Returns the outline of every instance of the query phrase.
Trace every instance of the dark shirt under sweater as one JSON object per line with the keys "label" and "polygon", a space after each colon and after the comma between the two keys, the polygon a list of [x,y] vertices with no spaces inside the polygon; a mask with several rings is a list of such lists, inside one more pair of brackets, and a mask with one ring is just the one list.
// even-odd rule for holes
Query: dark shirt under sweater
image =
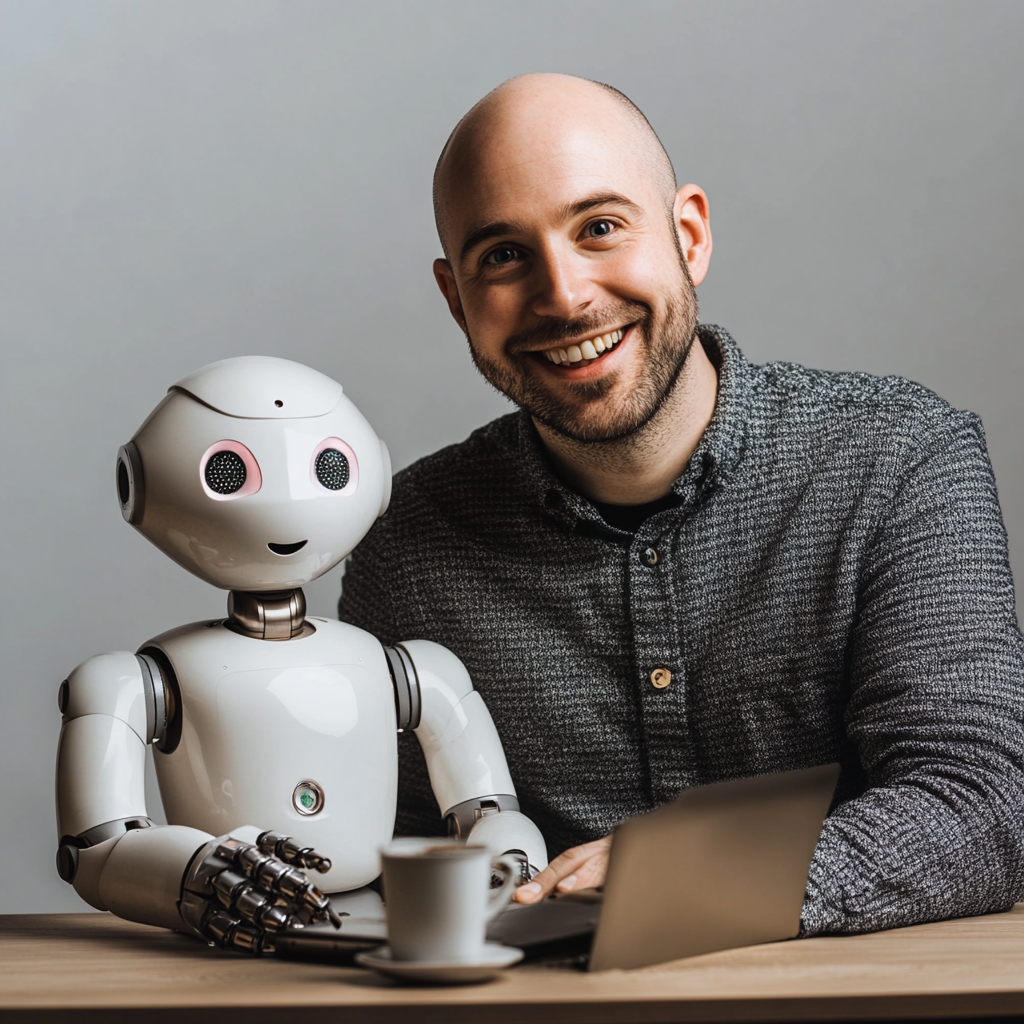
{"label": "dark shirt under sweater", "polygon": [[[552,854],[607,834],[624,819],[670,800],[688,786],[841,760],[839,792],[813,856],[801,933],[871,930],[1006,908],[1024,896],[1024,646],[1016,621],[1006,539],[980,421],[905,379],[812,371],[792,364],[750,365],[724,330],[704,325],[699,336],[720,377],[715,416],[673,490],[678,503],[645,519],[634,533],[608,525],[593,505],[554,476],[529,418],[507,415],[397,475],[391,507],[351,557],[339,614],[388,642],[424,637],[446,645],[464,661],[498,728],[523,809],[542,829]],[[442,826],[416,739],[400,740],[399,832],[435,834]],[[650,674],[661,666],[673,673],[669,687],[653,687]]]}

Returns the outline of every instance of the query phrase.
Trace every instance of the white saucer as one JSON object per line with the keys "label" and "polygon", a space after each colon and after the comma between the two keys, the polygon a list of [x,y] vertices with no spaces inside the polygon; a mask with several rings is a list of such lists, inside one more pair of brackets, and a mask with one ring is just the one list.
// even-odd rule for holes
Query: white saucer
{"label": "white saucer", "polygon": [[503,969],[519,961],[524,955],[522,950],[493,943],[485,943],[480,960],[468,962],[434,961],[397,961],[393,959],[389,945],[356,954],[355,962],[397,979],[432,984],[468,984],[482,982],[490,979]]}

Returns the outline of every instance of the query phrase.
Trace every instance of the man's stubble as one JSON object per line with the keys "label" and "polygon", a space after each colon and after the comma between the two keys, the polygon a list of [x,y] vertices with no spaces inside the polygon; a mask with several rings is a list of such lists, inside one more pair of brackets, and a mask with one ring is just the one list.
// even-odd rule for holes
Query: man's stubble
{"label": "man's stubble", "polygon": [[[489,383],[537,421],[568,440],[581,444],[615,445],[640,440],[645,428],[664,406],[680,378],[696,336],[698,313],[696,293],[681,253],[682,278],[680,294],[669,302],[662,323],[657,323],[649,306],[643,303],[623,301],[586,316],[569,320],[548,319],[529,331],[512,336],[505,341],[505,364],[480,355],[469,332],[465,333],[475,365]],[[567,403],[552,392],[531,372],[527,362],[537,357],[526,353],[533,347],[597,334],[613,323],[636,323],[630,344],[643,346],[643,365],[632,391],[616,401],[616,409],[601,408],[601,404],[618,384],[622,372],[609,373],[596,380],[563,385],[576,400]]]}

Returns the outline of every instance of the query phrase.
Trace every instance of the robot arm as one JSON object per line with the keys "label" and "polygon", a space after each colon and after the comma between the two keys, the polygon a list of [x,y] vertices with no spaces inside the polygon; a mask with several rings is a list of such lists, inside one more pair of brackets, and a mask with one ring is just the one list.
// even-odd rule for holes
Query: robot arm
{"label": "robot arm", "polygon": [[[60,687],[59,704],[64,717],[58,749],[56,786],[59,847],[57,859],[58,871],[90,905],[131,919],[173,927],[182,925],[177,912],[181,878],[195,850],[213,837],[200,831],[178,827],[159,830],[164,834],[156,844],[147,833],[155,827],[146,810],[144,791],[145,749],[164,726],[165,709],[156,705],[150,675],[151,667],[128,651],[95,656],[78,667]],[[131,838],[110,862],[114,849],[130,834]],[[143,879],[134,861],[144,864]],[[138,858],[128,851],[139,849]]]}
{"label": "robot arm", "polygon": [[385,649],[395,683],[400,729],[413,729],[424,751],[432,788],[452,836],[485,844],[498,853],[519,853],[534,872],[548,864],[544,837],[530,819],[522,815],[500,740],[488,711],[461,661],[448,649],[429,641],[413,640]]}
{"label": "robot arm", "polygon": [[59,845],[57,871],[90,905],[133,921],[187,931],[216,941],[222,946],[256,952],[271,948],[273,933],[292,922],[330,919],[338,924],[327,899],[296,867],[328,871],[331,862],[285,837],[246,826],[219,840],[204,832],[184,826],[157,827],[147,815],[144,791],[145,748],[149,742],[163,743],[173,732],[175,690],[166,684],[158,663],[150,655],[116,652],[95,656],[78,667],[60,687],[59,703],[64,719],[58,750],[56,784]]}

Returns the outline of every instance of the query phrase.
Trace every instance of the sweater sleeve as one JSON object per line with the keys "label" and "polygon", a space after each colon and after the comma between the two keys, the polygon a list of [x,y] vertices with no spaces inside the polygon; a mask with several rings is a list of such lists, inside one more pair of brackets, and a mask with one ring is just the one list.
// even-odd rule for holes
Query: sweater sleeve
{"label": "sweater sleeve", "polygon": [[1006,909],[1024,896],[1024,648],[1016,619],[1005,532],[980,422],[964,413],[945,434],[917,450],[893,477],[890,501],[863,567],[856,624],[849,649],[849,694],[845,709],[845,733],[856,749],[868,783],[865,792],[832,809],[812,861],[801,933],[859,932]]}

